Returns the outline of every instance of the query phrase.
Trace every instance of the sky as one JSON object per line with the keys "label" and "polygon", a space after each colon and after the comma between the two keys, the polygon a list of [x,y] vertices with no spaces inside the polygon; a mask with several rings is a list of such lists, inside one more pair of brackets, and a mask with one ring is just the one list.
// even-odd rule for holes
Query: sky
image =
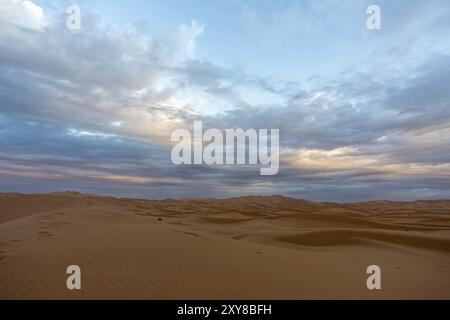
{"label": "sky", "polygon": [[[320,201],[353,202],[379,199],[405,200],[450,198],[450,2],[446,0],[398,0],[248,1],[226,0],[157,1],[139,0],[118,1],[0,0],[0,192],[38,193],[67,190],[124,197],[157,199],[166,198],[210,197],[223,198],[244,195],[283,195]],[[276,128],[280,130],[280,169],[277,175],[261,176],[256,166],[176,165],[171,161],[171,132],[178,128],[191,128],[198,119],[208,128]],[[369,30],[366,25],[368,5],[379,5],[381,12],[381,30]],[[81,22],[79,31],[67,29],[68,5],[79,5]]]}

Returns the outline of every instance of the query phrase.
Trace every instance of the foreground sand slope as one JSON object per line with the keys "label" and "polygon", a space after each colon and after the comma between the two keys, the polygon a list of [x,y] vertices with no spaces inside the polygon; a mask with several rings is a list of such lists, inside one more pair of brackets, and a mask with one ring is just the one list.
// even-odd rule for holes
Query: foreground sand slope
{"label": "foreground sand slope", "polygon": [[[245,197],[222,200],[202,199],[147,201],[85,195],[74,193],[57,193],[40,195],[0,194],[0,299],[24,298],[29,299],[110,299],[318,299],[349,298],[364,299],[433,298],[450,299],[450,201],[385,202],[381,201],[352,204],[318,203],[276,196],[268,197]],[[366,287],[366,267],[373,264],[380,265],[382,272],[382,291],[369,291]],[[69,291],[66,287],[66,267],[73,264],[80,265],[82,272],[82,290]]]}

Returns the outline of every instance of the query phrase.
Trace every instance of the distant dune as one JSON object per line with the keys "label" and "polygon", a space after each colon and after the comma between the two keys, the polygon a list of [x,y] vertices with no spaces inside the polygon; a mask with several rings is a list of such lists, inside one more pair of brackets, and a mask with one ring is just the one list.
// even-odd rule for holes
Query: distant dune
{"label": "distant dune", "polygon": [[[442,200],[406,202],[376,201],[349,204],[321,203],[278,196],[250,196],[227,199],[146,200],[123,199],[67,192],[63,193],[24,195],[12,193],[0,195],[0,299],[321,299],[450,299],[450,201]],[[366,286],[366,267],[376,264],[382,268],[382,290],[368,290]],[[70,291],[66,287],[67,265],[79,265],[82,271],[82,289]]]}

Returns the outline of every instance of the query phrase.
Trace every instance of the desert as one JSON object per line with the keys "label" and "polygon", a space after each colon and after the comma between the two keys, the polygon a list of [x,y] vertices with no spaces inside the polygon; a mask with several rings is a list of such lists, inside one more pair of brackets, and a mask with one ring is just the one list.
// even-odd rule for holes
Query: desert
{"label": "desert", "polygon": [[[117,198],[68,192],[43,194],[0,193],[0,299],[450,299],[450,200],[406,201],[373,201],[357,203],[323,203],[278,196],[247,196],[225,199],[150,200]],[[77,264],[81,270],[81,290],[68,290],[66,286],[66,267]],[[366,268],[377,264],[381,270],[381,290],[368,290]]]}

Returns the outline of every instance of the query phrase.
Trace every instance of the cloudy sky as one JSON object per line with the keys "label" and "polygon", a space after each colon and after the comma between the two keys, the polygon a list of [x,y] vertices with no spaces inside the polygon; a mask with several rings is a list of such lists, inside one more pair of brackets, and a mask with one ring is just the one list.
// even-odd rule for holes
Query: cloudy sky
{"label": "cloudy sky", "polygon": [[[450,2],[446,0],[376,0],[272,1],[140,0],[114,1],[0,0],[0,192],[45,192],[71,190],[89,193],[145,198],[224,197],[248,194],[277,194],[324,201],[358,201],[374,199],[423,199],[450,198]],[[177,128],[192,128],[194,120],[202,120],[205,126],[216,128],[280,128],[280,172],[273,176],[261,176],[255,166],[177,166],[172,163],[170,133]],[[366,8],[373,3],[381,7],[382,30],[368,30]],[[67,6],[77,4],[81,10],[81,29],[75,32],[66,28]]]}

